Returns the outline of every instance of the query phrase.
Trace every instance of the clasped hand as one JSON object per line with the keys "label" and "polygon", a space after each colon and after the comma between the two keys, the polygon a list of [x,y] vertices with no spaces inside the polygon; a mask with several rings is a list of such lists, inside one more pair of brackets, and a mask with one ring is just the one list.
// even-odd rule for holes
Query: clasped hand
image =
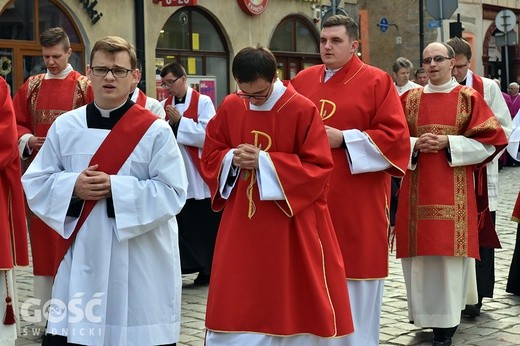
{"label": "clasped hand", "polygon": [[258,169],[259,166],[258,161],[260,149],[250,144],[241,144],[233,151],[233,166],[243,169],[250,169],[248,170]]}
{"label": "clasped hand", "polygon": [[423,133],[418,139],[415,144],[414,149],[415,151],[419,151],[423,153],[435,153],[448,147],[449,145],[448,136],[444,135],[437,135],[430,133]]}
{"label": "clasped hand", "polygon": [[44,142],[46,137],[38,137],[33,135],[33,136],[30,137],[28,141],[28,147],[32,150],[36,150],[36,151],[40,150],[40,149]]}
{"label": "clasped hand", "polygon": [[171,123],[175,123],[179,122],[181,118],[181,114],[180,113],[176,108],[171,105],[167,105],[165,110],[167,115],[171,122]]}
{"label": "clasped hand", "polygon": [[98,171],[98,164],[91,166],[81,172],[76,181],[73,194],[75,196],[84,200],[98,200],[111,197],[111,187],[110,176],[104,172]]}

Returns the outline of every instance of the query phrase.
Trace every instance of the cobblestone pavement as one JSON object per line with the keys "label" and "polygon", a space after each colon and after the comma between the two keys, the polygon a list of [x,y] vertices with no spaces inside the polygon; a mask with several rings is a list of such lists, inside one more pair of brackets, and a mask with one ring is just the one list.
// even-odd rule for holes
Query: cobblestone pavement
{"label": "cobblestone pavement", "polygon": [[[453,341],[454,345],[477,346],[495,346],[520,345],[520,296],[514,296],[505,292],[505,288],[511,256],[514,248],[517,224],[509,220],[520,185],[520,168],[506,167],[500,171],[500,189],[499,208],[497,212],[497,228],[503,248],[496,251],[496,274],[495,297],[492,299],[484,298],[481,316],[474,319],[463,317]],[[380,345],[431,345],[432,335],[431,330],[422,330],[408,323],[406,305],[406,294],[400,262],[393,253],[390,262],[390,277],[386,280],[381,321]],[[193,286],[194,275],[184,275],[183,280],[182,321],[180,346],[202,346],[204,335],[204,321],[207,287]],[[19,338],[16,343],[17,346],[35,346],[41,344],[41,329],[23,321]],[[19,292],[19,301],[23,302],[32,295],[32,277],[30,268],[24,268],[16,272]]]}

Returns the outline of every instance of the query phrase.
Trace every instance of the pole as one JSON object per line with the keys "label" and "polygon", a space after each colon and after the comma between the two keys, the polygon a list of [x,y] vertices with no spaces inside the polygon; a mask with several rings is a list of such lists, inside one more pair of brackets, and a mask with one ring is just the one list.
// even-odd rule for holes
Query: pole
{"label": "pole", "polygon": [[419,55],[419,61],[422,61],[422,53],[424,49],[424,2],[425,1],[421,0],[419,2],[419,50],[420,48]]}
{"label": "pole", "polygon": [[399,57],[400,57],[400,49],[402,42],[402,38],[401,37],[399,28],[397,24],[389,23],[389,26],[394,26],[396,29],[396,58]]}
{"label": "pole", "polygon": [[439,0],[439,5],[440,13],[439,17],[440,23],[441,41],[442,42],[444,43],[444,34],[443,17],[443,0]]}
{"label": "pole", "polygon": [[509,59],[508,55],[509,55],[508,51],[507,38],[507,34],[506,32],[505,44],[506,42],[505,49],[505,58],[506,76],[506,84],[508,88],[509,86]]}
{"label": "pole", "polygon": [[331,0],[332,11],[332,15],[336,15],[336,0]]}
{"label": "pole", "polygon": [[[146,87],[146,65],[145,44],[145,26],[144,22],[145,18],[144,13],[144,0],[134,0],[135,9],[136,37],[136,52],[137,58],[141,64],[141,80],[140,84],[144,83]],[[146,93],[146,88],[145,88],[144,92]]]}

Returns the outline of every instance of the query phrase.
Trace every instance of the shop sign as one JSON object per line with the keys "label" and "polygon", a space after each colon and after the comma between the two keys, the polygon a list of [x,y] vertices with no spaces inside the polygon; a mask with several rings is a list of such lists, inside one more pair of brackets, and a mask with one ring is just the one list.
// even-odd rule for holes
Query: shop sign
{"label": "shop sign", "polygon": [[163,7],[172,6],[184,6],[193,5],[191,6],[197,5],[197,0],[153,0],[154,3],[159,3],[160,1]]}
{"label": "shop sign", "polygon": [[249,15],[258,15],[262,13],[264,11],[268,4],[268,0],[237,0],[238,3],[243,12],[244,12]]}
{"label": "shop sign", "polygon": [[79,0],[79,1],[83,6],[83,7],[87,13],[88,17],[89,17],[92,24],[96,24],[100,19],[103,15],[104,14],[94,9],[98,2],[97,0],[92,1],[90,0]]}

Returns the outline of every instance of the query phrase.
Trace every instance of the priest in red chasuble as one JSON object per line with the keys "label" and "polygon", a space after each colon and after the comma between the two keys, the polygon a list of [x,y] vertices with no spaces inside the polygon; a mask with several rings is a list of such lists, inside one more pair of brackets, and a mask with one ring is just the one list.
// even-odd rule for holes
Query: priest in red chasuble
{"label": "priest in red chasuble", "polygon": [[18,156],[16,127],[15,116],[8,86],[4,79],[0,77],[0,129],[1,133],[0,140],[0,346],[14,346],[17,335],[17,329],[15,315],[17,305],[13,270],[14,266],[27,266],[29,263],[27,234],[22,184],[20,179],[21,175],[20,160]]}
{"label": "priest in red chasuble", "polygon": [[287,345],[328,345],[339,337],[352,333],[353,327],[341,253],[335,236],[326,201],[333,163],[323,122],[313,104],[276,78],[276,60],[271,52],[261,47],[248,47],[237,53],[232,65],[232,71],[239,89],[225,99],[208,125],[201,163],[203,176],[211,190],[212,208],[223,211],[216,244],[206,312],[206,345],[266,345],[283,342]]}
{"label": "priest in red chasuble", "polygon": [[475,170],[492,159],[508,142],[499,122],[483,98],[475,89],[459,85],[451,73],[455,63],[455,53],[451,47],[442,43],[431,43],[423,52],[423,65],[429,77],[429,84],[423,89],[412,89],[401,97],[407,119],[413,149],[408,170],[401,187],[395,228],[397,237],[397,256],[401,258],[407,290],[409,319],[418,327],[433,328],[435,345],[451,345],[451,339],[460,321],[461,311],[465,307],[470,258],[479,258],[479,230],[477,208],[477,198],[480,190],[488,188],[473,178]]}
{"label": "priest in red chasuble", "polygon": [[[15,110],[18,133],[18,147],[21,159],[26,160],[23,166],[28,166],[42,145],[47,135],[48,129],[57,117],[66,112],[75,109],[93,101],[93,95],[88,78],[75,71],[68,62],[72,51],[67,33],[59,26],[45,31],[40,36],[43,60],[48,72],[29,77],[16,94],[13,101]],[[50,299],[53,273],[52,264],[54,260],[55,245],[58,240],[57,234],[46,225],[42,220],[34,216],[28,209],[28,217],[33,261],[34,283],[34,294],[36,298],[41,300],[41,308]],[[40,323],[45,324],[45,320]]]}
{"label": "priest in red chasuble", "polygon": [[334,162],[330,191],[327,199],[334,227],[343,256],[355,328],[354,334],[337,342],[337,346],[379,346],[379,331],[384,281],[388,274],[388,241],[390,198],[390,176],[402,177],[406,169],[410,153],[410,141],[403,111],[391,77],[385,72],[362,62],[356,54],[358,46],[358,25],[349,17],[338,15],[325,20],[321,34],[320,51],[323,64],[308,68],[300,72],[291,82],[297,91],[310,99],[317,107],[325,123]]}

